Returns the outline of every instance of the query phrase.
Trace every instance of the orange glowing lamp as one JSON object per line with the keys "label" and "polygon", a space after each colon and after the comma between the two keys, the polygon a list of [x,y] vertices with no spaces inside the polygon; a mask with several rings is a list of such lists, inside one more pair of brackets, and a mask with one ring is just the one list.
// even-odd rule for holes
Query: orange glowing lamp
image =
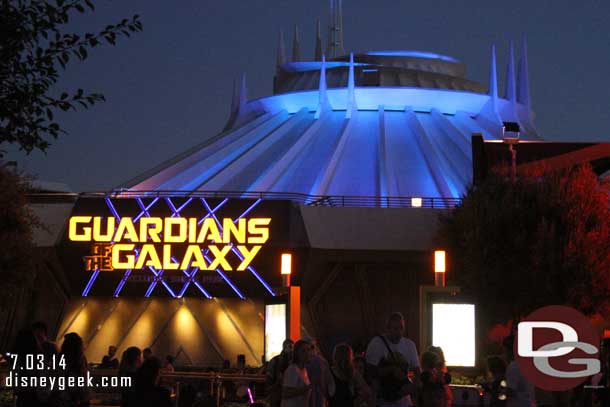
{"label": "orange glowing lamp", "polygon": [[446,260],[446,252],[443,250],[436,250],[434,253],[434,263],[435,281],[435,285],[441,287],[445,287]]}
{"label": "orange glowing lamp", "polygon": [[434,269],[435,273],[445,273],[446,271],[446,252],[443,250],[436,250],[434,253]]}
{"label": "orange glowing lamp", "polygon": [[284,275],[291,275],[292,271],[292,255],[289,253],[285,253],[281,254],[281,274]]}
{"label": "orange glowing lamp", "polygon": [[292,254],[288,253],[281,253],[281,264],[280,268],[284,287],[290,287],[290,278],[292,271]]}

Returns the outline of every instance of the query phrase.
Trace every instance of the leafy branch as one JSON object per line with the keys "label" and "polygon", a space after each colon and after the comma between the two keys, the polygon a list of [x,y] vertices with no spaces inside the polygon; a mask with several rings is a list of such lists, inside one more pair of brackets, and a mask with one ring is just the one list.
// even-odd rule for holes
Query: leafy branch
{"label": "leafy branch", "polygon": [[81,14],[95,9],[92,0],[56,0],[54,4],[40,0],[0,0],[0,142],[15,143],[28,153],[36,149],[44,151],[49,147],[49,138],[55,139],[66,132],[55,119],[57,111],[86,109],[106,99],[99,93],[86,93],[82,88],[72,93],[64,91],[57,96],[53,93],[53,87],[68,64],[74,60],[83,61],[88,58],[90,50],[103,44],[115,45],[118,37],[129,37],[134,33],[142,31],[143,27],[138,15],[108,26],[96,33],[77,34],[64,32],[63,28],[74,14]]}

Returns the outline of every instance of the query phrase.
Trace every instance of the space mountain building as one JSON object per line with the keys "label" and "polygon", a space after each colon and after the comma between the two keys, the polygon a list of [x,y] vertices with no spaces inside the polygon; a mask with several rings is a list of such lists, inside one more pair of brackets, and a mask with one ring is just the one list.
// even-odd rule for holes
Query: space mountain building
{"label": "space mountain building", "polygon": [[[63,269],[65,296],[55,332],[59,342],[65,333],[76,331],[86,340],[88,361],[100,361],[108,345],[115,344],[121,353],[127,346],[150,347],[156,355],[176,355],[178,365],[218,366],[242,353],[250,366],[273,354],[286,335],[317,337],[324,352],[343,340],[358,348],[383,329],[384,319],[392,311],[401,311],[407,318],[407,331],[420,347],[429,345],[429,328],[423,323],[428,311],[422,308],[422,287],[434,285],[433,258],[439,214],[456,205],[473,180],[472,138],[502,141],[506,122],[519,125],[521,140],[540,140],[533,122],[525,40],[517,63],[511,43],[504,92],[499,91],[495,47],[491,47],[489,82],[484,84],[466,78],[466,65],[452,57],[419,51],[377,51],[345,53],[340,0],[333,1],[327,46],[323,44],[319,22],[313,58],[304,58],[297,28],[289,57],[280,33],[272,95],[248,100],[244,76],[235,83],[230,115],[223,131],[107,193],[81,194],[76,198],[57,244],[57,259]],[[291,314],[283,332],[282,306],[298,311],[298,318]]]}
{"label": "space mountain building", "polygon": [[503,122],[519,123],[523,140],[535,140],[539,137],[533,123],[529,91],[526,45],[524,40],[517,70],[514,63],[513,48],[511,43],[504,97],[498,95],[495,48],[491,50],[490,78],[488,86],[466,79],[466,66],[452,57],[417,51],[379,51],[342,55],[326,60],[323,54],[311,62],[301,58],[298,35],[296,31],[291,61],[287,61],[281,37],[278,52],[278,63],[273,95],[252,100],[247,99],[245,77],[235,86],[230,118],[223,132],[215,137],[166,162],[123,186],[129,191],[206,191],[275,194],[296,194],[302,202],[309,203],[327,198],[334,202],[340,197],[358,197],[369,206],[405,206],[403,201],[393,198],[416,197],[454,199],[461,196],[472,179],[471,136],[480,133],[485,139],[500,140],[503,135]]}

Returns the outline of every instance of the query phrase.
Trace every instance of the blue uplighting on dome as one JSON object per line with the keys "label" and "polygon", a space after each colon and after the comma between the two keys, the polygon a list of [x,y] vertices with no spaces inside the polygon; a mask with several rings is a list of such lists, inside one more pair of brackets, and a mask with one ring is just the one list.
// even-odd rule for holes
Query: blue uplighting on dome
{"label": "blue uplighting on dome", "polygon": [[334,77],[340,79],[329,85],[321,61],[300,61],[281,64],[281,68],[289,77],[291,72],[319,71],[320,75],[294,75],[301,82],[310,81],[313,89],[288,91],[256,99],[247,100],[245,81],[234,91],[232,118],[219,138],[202,144],[122,186],[133,191],[172,191],[288,194],[318,199],[324,197],[435,197],[445,199],[457,199],[465,192],[472,179],[472,134],[481,134],[487,140],[502,140],[502,122],[518,122],[523,130],[521,135],[524,140],[540,139],[532,120],[526,67],[523,63],[518,77],[513,70],[509,82],[521,91],[508,98],[498,97],[495,51],[492,47],[489,92],[441,86],[427,66],[441,60],[453,64],[461,62],[451,57],[423,51],[373,51],[361,54],[380,58],[363,58],[373,63],[353,63],[367,68],[358,71],[383,70],[386,63],[381,57],[423,58],[429,61],[390,61],[390,65],[416,71],[422,65],[422,75],[400,86],[394,86],[380,77],[376,86],[355,85],[352,64],[346,61],[326,61],[324,68],[349,67],[347,76],[343,71]]}
{"label": "blue uplighting on dome", "polygon": [[384,56],[407,57],[425,58],[432,59],[437,59],[453,63],[460,63],[460,61],[452,57],[434,53],[422,51],[404,50],[390,50],[388,51],[375,51],[367,52],[366,55],[375,56]]}
{"label": "blue uplighting on dome", "polygon": [[[522,106],[502,98],[491,100],[488,94],[449,90],[401,87],[357,87],[352,101],[358,109],[348,118],[349,96],[348,88],[333,88],[326,91],[330,109],[324,111],[316,118],[320,97],[320,91],[298,92],[271,96],[248,102],[253,115],[247,122],[230,130],[216,141],[203,145],[189,154],[128,185],[133,191],[227,191],[293,193],[309,196],[363,196],[459,198],[471,182],[472,161],[470,140],[473,133],[480,133],[488,140],[501,139],[501,127],[491,120],[495,117],[499,121],[517,115]],[[535,132],[523,131],[523,139],[537,139]],[[495,116],[486,112],[490,105],[495,108]]]}

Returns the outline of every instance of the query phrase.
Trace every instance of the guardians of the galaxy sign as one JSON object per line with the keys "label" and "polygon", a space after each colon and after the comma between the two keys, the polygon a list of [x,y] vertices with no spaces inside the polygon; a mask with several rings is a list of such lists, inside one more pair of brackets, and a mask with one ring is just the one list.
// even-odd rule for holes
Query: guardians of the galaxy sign
{"label": "guardians of the galaxy sign", "polygon": [[116,270],[139,270],[149,267],[166,270],[185,270],[195,267],[201,270],[205,270],[242,271],[247,269],[269,238],[270,218],[241,218],[237,219],[208,217],[203,219],[179,217],[141,217],[136,220],[129,217],[124,217],[118,220],[113,217],[89,216],[72,216],[69,220],[69,240],[76,242],[92,242],[91,253],[83,258],[85,270],[111,271]]}

